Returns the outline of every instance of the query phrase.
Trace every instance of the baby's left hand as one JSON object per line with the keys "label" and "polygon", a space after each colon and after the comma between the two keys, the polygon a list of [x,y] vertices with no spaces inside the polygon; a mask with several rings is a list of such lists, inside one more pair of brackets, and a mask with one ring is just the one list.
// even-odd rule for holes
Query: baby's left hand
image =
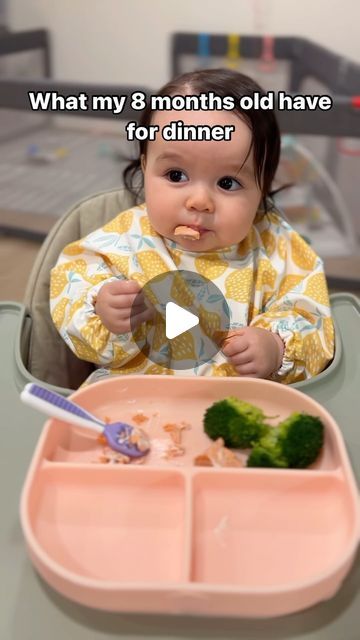
{"label": "baby's left hand", "polygon": [[244,327],[226,339],[222,351],[229,361],[240,375],[261,378],[266,378],[279,369],[281,365],[284,349],[284,345],[280,337],[268,330],[254,327]]}

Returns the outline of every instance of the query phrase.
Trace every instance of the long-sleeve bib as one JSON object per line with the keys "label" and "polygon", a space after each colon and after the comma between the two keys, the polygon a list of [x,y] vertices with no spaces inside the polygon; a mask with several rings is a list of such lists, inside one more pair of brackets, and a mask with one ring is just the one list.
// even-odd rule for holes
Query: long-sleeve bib
{"label": "long-sleeve bib", "polygon": [[[137,331],[135,338],[131,333],[116,335],[107,329],[95,312],[96,297],[101,287],[118,278],[133,279],[143,286],[156,276],[170,271],[185,270],[201,274],[216,284],[225,297],[230,310],[230,329],[248,326],[259,327],[278,334],[285,344],[282,366],[273,377],[281,382],[290,383],[308,378],[320,372],[332,359],[334,351],[334,332],[325,277],[321,260],[308,245],[277,212],[258,213],[248,236],[239,244],[220,250],[204,253],[185,251],[177,244],[158,235],[150,223],[144,204],[121,213],[109,223],[80,240],[70,244],[64,249],[51,273],[50,309],[54,323],[68,346],[79,358],[93,362],[99,368],[113,374],[155,374],[233,376],[238,374],[220,351],[208,361],[201,363],[193,361],[191,340],[181,344],[181,354],[177,353],[175,343],[166,366],[155,364],[150,354],[159,352],[166,340],[166,334],[143,324]],[[183,357],[188,354],[190,368],[178,371],[176,364]],[[142,338],[147,344],[147,351],[141,348]],[[216,318],[209,323],[216,329]],[[202,320],[206,325],[206,313]]]}

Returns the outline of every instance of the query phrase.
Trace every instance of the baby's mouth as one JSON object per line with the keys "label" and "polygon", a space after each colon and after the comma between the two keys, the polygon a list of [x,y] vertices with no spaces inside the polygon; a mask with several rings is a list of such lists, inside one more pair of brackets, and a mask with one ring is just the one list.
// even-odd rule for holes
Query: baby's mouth
{"label": "baby's mouth", "polygon": [[195,241],[200,239],[203,235],[210,231],[208,228],[203,227],[196,225],[180,225],[175,228],[174,235],[176,236]]}
{"label": "baby's mouth", "polygon": [[201,226],[193,225],[188,225],[190,229],[192,229],[200,233],[200,235],[209,231],[209,229]]}

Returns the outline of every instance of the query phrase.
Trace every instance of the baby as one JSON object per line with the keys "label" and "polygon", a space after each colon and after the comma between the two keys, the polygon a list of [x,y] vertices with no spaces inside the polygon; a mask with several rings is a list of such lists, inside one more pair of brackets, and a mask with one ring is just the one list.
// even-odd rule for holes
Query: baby
{"label": "baby", "polygon": [[[78,357],[92,362],[106,372],[121,374],[133,373],[261,377],[289,383],[306,379],[319,373],[334,356],[334,333],[322,261],[282,217],[271,201],[271,188],[278,164],[280,149],[280,134],[273,111],[252,109],[244,111],[237,106],[240,96],[264,92],[253,80],[232,70],[212,69],[184,74],[163,87],[159,95],[195,95],[212,92],[220,97],[234,96],[235,110],[151,111],[149,107],[143,112],[142,126],[157,125],[160,131],[153,141],[141,141],[139,157],[125,169],[124,178],[126,187],[134,193],[134,180],[141,172],[146,202],[120,214],[108,224],[65,248],[51,274],[51,311],[54,323],[68,345]],[[208,361],[178,372],[176,368],[176,354],[163,366],[154,363],[153,354],[161,349],[165,335],[151,329],[154,313],[141,288],[155,276],[175,270],[193,271],[213,281],[225,296],[231,312],[231,326],[219,352]],[[183,125],[233,126],[231,140],[164,140],[160,132],[173,121],[182,121]]]}

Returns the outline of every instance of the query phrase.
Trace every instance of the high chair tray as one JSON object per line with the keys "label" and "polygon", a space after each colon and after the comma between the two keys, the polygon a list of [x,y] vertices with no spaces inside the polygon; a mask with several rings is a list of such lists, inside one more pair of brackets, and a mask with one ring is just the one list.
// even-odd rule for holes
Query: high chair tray
{"label": "high chair tray", "polygon": [[[1,507],[0,552],[2,581],[6,596],[0,600],[0,636],[11,639],[49,638],[63,640],[64,636],[77,640],[109,640],[114,638],[140,640],[156,640],[160,637],[181,640],[197,640],[201,637],[216,640],[267,640],[272,637],[288,640],[357,640],[360,602],[360,553],[337,595],[331,599],[294,614],[268,619],[207,617],[120,613],[112,613],[82,606],[51,589],[32,569],[25,552],[25,547],[19,527],[18,504],[25,473],[39,437],[45,418],[20,402],[19,392],[27,382],[35,381],[26,368],[26,344],[22,346],[21,342],[28,314],[23,304],[0,301],[0,339],[2,363],[0,370],[0,392],[2,435],[2,459],[0,467],[0,503]],[[356,478],[360,485],[360,435],[359,426],[360,404],[360,368],[358,364],[358,345],[360,341],[360,305],[357,297],[342,292],[331,296],[332,310],[337,329],[336,342],[341,345],[340,356],[325,372],[302,386],[301,390],[322,404],[332,415],[341,429]]]}
{"label": "high chair tray", "polygon": [[[94,433],[53,419],[46,423],[36,449],[24,487],[21,502],[21,522],[29,554],[37,570],[50,585],[67,597],[85,605],[110,611],[248,617],[278,616],[303,609],[335,595],[352,564],[360,536],[360,512],[356,486],[339,427],[323,407],[300,391],[272,382],[247,378],[199,378],[160,376],[128,376],[108,379],[79,390],[72,396],[78,403],[104,420],[133,422],[142,417],[142,427],[151,438],[151,452],[142,464],[112,464],[111,454]],[[194,459],[212,443],[203,431],[202,418],[205,410],[213,401],[233,395],[261,407],[267,416],[277,416],[280,421],[296,410],[321,417],[325,427],[325,442],[321,456],[311,468],[302,470],[201,467],[194,465]],[[173,458],[168,426],[174,422],[183,426],[181,444],[186,452]]]}

